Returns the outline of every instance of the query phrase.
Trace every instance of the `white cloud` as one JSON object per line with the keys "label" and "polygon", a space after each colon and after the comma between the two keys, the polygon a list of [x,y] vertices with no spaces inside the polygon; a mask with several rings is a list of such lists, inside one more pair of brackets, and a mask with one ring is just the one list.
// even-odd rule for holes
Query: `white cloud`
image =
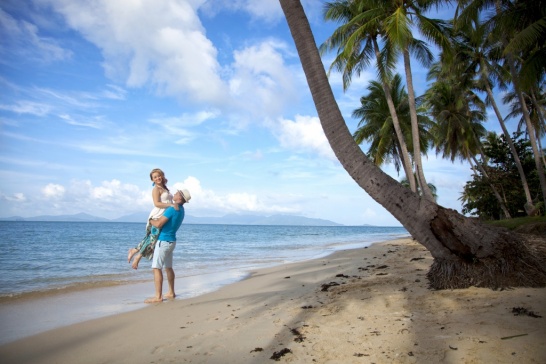
{"label": "white cloud", "polygon": [[240,4],[240,7],[250,14],[254,18],[268,22],[272,22],[279,21],[283,16],[282,10],[278,1],[279,0],[245,0],[241,1],[235,1],[234,3]]}
{"label": "white cloud", "polygon": [[228,1],[224,0],[207,0],[203,5],[200,10],[204,12],[207,16],[213,17],[218,15],[221,12],[226,10],[231,12],[244,11],[251,17],[253,21],[261,21],[267,23],[272,23],[282,19],[283,14],[278,0],[232,0]]}
{"label": "white cloud", "polygon": [[0,200],[4,200],[8,202],[9,203],[16,203],[14,204],[20,203],[28,201],[27,200],[26,196],[22,193],[15,193],[11,195],[8,195],[0,194]]}
{"label": "white cloud", "polygon": [[100,105],[95,101],[102,95],[85,92],[65,92],[48,88],[35,88],[28,91],[31,96],[51,102],[52,104],[56,104],[60,107],[69,107],[81,109],[91,109],[96,108]]}
{"label": "white cloud", "polygon": [[125,100],[126,98],[126,94],[127,94],[126,90],[116,85],[107,85],[107,88],[103,91],[102,92],[101,96],[105,98],[105,99],[118,100]]}
{"label": "white cloud", "polygon": [[[0,109],[17,114],[24,114],[41,117],[45,117],[54,115],[71,125],[85,126],[98,129],[103,128],[105,122],[104,117],[100,115],[96,115],[97,109],[103,109],[102,101],[107,100],[115,100],[120,101],[124,99],[126,91],[119,87],[109,85],[103,90],[97,92],[65,91],[56,90],[51,88],[35,87],[25,87],[15,86],[6,82],[6,86],[17,90],[18,96],[23,95],[28,100],[9,100],[10,102],[0,104]],[[82,113],[86,113],[86,116],[81,116]],[[93,116],[88,114],[93,112]]]}
{"label": "white cloud", "polygon": [[168,0],[158,2],[122,0],[91,0],[83,2],[77,2],[70,0],[44,0],[65,17],[67,23],[100,49],[104,58],[103,66],[108,76],[114,79],[121,79],[130,87],[140,87],[150,84],[161,94],[217,104],[221,103],[225,94],[224,85],[218,75],[220,67],[216,59],[217,50],[207,37],[196,12],[200,2]]}
{"label": "white cloud", "polygon": [[28,114],[38,116],[43,116],[47,115],[52,111],[52,107],[50,105],[42,103],[22,100],[10,105],[4,104],[0,104],[0,109],[12,112],[19,114]]}
{"label": "white cloud", "polygon": [[104,126],[104,121],[102,117],[98,116],[89,118],[76,116],[77,119],[68,114],[61,114],[57,116],[69,125],[78,126],[82,126],[91,128],[96,129],[102,129]]}
{"label": "white cloud", "polygon": [[197,178],[191,176],[182,182],[173,184],[173,190],[185,188],[189,190],[192,197],[188,209],[199,216],[204,212],[214,212],[216,215],[228,213],[249,213],[247,212],[266,214],[295,212],[294,207],[287,206],[286,204],[279,205],[278,202],[284,200],[278,196],[273,197],[267,196],[259,196],[255,194],[244,192],[233,192],[224,194],[220,194],[212,190],[202,188],[201,183]]}
{"label": "white cloud", "polygon": [[[241,115],[248,113],[252,117],[246,122],[272,117],[281,114],[286,105],[297,101],[296,83],[297,79],[290,68],[285,64],[283,55],[287,50],[286,44],[274,39],[269,39],[260,43],[238,50],[234,52],[234,63],[230,66],[233,72],[229,81],[229,86],[232,97],[235,101]],[[239,119],[239,123],[244,123],[244,119]]]}
{"label": "white cloud", "polygon": [[[203,186],[200,180],[192,175],[181,181],[168,181],[172,193],[178,189],[187,188],[193,197],[186,207],[187,213],[194,216],[220,216],[230,213],[247,213],[264,215],[281,214],[296,214],[311,217],[317,217],[358,224],[363,221],[370,223],[378,219],[378,213],[361,201],[364,192],[352,185],[347,189],[352,192],[346,194],[332,193],[340,181],[331,180],[322,188],[324,195],[310,197],[293,189],[276,188],[258,192],[250,192],[245,187],[237,188],[227,191],[214,190]],[[5,208],[5,214],[24,216],[73,214],[83,212],[93,215],[112,219],[125,215],[138,212],[149,212],[152,207],[151,195],[148,182],[142,187],[116,179],[102,181],[97,184],[89,180],[80,180],[74,179],[65,185],[49,183],[39,190],[43,193],[26,197],[22,194],[10,196],[1,195]],[[319,214],[325,202],[332,206],[356,205],[345,211],[327,211]],[[36,207],[30,211],[24,202],[33,202]],[[382,214],[379,220],[385,220]],[[344,173],[342,179],[347,179]]]}
{"label": "white cloud", "polygon": [[221,114],[217,111],[204,110],[193,113],[185,113],[177,117],[156,117],[149,119],[149,122],[156,125],[163,130],[163,134],[173,138],[174,143],[181,145],[182,144],[186,144],[192,141],[198,137],[200,133],[196,131],[199,126],[208,121],[213,120]]}
{"label": "white cloud", "polygon": [[[208,16],[216,16],[223,10],[234,11],[244,11],[250,16],[253,22],[261,22],[261,24],[271,24],[284,20],[284,15],[282,9],[278,0],[232,0],[228,1],[224,0],[207,0],[201,8]],[[321,12],[323,4],[316,0],[302,0],[302,3],[309,18],[317,18]]]}
{"label": "white cloud", "polygon": [[198,126],[207,121],[215,118],[219,116],[219,111],[199,111],[195,113],[185,113],[178,117],[159,117],[151,118],[150,122],[157,125],[165,127],[169,131],[177,127],[193,127]]}
{"label": "white cloud", "polygon": [[272,125],[274,135],[279,141],[282,147],[300,153],[313,153],[333,161],[337,160],[325,136],[318,117],[296,115],[294,121],[285,119],[280,119],[277,123]]}
{"label": "white cloud", "polygon": [[246,151],[242,153],[243,158],[247,159],[248,160],[262,160],[264,157],[263,153],[260,149],[253,151]]}
{"label": "white cloud", "polygon": [[[251,123],[282,114],[287,105],[297,103],[301,79],[293,72],[301,72],[300,67],[295,71],[284,62],[285,56],[294,58],[287,43],[271,38],[237,49],[233,54],[233,62],[222,67],[217,59],[218,51],[208,38],[196,12],[203,2],[184,0],[167,0],[159,2],[137,2],[129,0],[92,0],[84,2],[76,2],[69,0],[42,0],[63,15],[69,26],[98,47],[104,58],[103,66],[107,76],[132,88],[154,88],[159,95],[174,97],[189,105],[191,101],[204,104],[221,111],[233,128],[241,129]],[[115,100],[125,100],[125,91],[120,88],[110,87],[100,96]],[[243,7],[250,11],[264,11],[265,3],[249,1],[234,4],[235,8]],[[177,143],[186,143],[192,138],[186,130]],[[269,1],[269,7],[279,8],[277,1]],[[80,94],[75,100],[88,100]],[[70,100],[64,99],[64,103],[73,104]],[[56,93],[49,97],[60,97]]]}
{"label": "white cloud", "polygon": [[175,143],[180,144],[185,144],[195,139],[196,135],[195,133],[189,130],[189,127],[198,126],[206,120],[214,117],[215,114],[207,112],[200,112],[193,115],[185,114],[180,117],[167,117],[151,118],[149,121],[164,130],[165,134],[167,135],[176,137]]}
{"label": "white cloud", "polygon": [[118,217],[124,214],[148,208],[152,208],[151,196],[148,191],[142,191],[135,185],[122,182],[116,179],[108,181],[103,181],[99,186],[94,186],[92,182],[88,180],[73,180],[66,189],[65,198],[58,201],[66,210],[85,211],[92,214],[96,211],[106,212],[110,214],[114,213]]}
{"label": "white cloud", "polygon": [[55,199],[62,198],[65,192],[65,188],[63,186],[56,184],[50,183],[43,188],[42,191],[45,197],[49,199]]}
{"label": "white cloud", "polygon": [[50,62],[64,60],[70,58],[73,54],[69,51],[64,49],[52,39],[38,35],[38,29],[35,25],[22,20],[17,20],[0,8],[0,33],[3,39],[0,43],[0,54],[5,56],[9,46],[9,56],[13,56],[14,51],[18,55],[24,58],[30,58],[35,61],[46,62]]}

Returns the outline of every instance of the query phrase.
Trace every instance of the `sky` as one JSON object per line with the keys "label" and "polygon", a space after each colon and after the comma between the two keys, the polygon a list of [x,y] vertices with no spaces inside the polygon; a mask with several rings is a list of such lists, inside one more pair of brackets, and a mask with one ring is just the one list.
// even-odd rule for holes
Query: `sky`
{"label": "sky", "polygon": [[[0,7],[0,217],[78,214],[82,212],[109,219],[152,209],[150,170],[160,168],[166,173],[169,189],[187,188],[193,196],[185,211],[192,216],[222,216],[230,213],[265,215],[285,214],[325,219],[346,225],[400,226],[399,222],[354,182],[336,159],[324,135],[286,22],[277,0],[86,0],[2,0]],[[436,186],[439,205],[461,211],[460,193],[470,177],[469,164],[439,159],[432,150],[423,158],[426,180]],[[330,83],[351,133],[359,123],[350,116],[376,74],[372,67],[353,79],[350,89],[343,93],[340,73],[331,72]],[[323,22],[321,0],[302,0],[318,45],[334,31],[336,24]],[[426,89],[426,71],[414,61],[414,80],[417,95]],[[398,181],[402,178],[390,164],[381,168]],[[491,109],[488,130],[499,130]],[[325,69],[329,67],[333,54],[324,56]],[[443,18],[448,12],[446,8],[436,15]],[[515,121],[507,125],[515,131]]]}

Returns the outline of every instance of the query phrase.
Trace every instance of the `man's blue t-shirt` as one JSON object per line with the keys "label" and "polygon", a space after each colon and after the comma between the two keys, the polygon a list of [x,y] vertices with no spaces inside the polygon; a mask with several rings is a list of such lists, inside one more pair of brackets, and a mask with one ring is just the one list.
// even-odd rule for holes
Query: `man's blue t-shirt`
{"label": "man's blue t-shirt", "polygon": [[185,215],[184,207],[180,204],[178,212],[173,206],[167,208],[163,215],[169,220],[163,226],[159,235],[158,240],[167,241],[176,241],[176,233],[181,225]]}

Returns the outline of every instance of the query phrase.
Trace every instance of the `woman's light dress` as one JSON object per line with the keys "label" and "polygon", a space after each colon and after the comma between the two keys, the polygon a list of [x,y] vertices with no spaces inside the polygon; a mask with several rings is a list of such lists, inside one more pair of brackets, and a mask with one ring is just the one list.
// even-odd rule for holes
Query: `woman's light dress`
{"label": "woman's light dress", "polygon": [[[157,241],[160,231],[160,230],[153,226],[149,223],[149,219],[156,219],[160,218],[165,210],[165,208],[154,207],[150,213],[147,222],[146,230],[146,234],[143,240],[138,244],[136,248],[142,256],[150,260],[152,259],[156,241]],[[168,192],[169,191],[164,190],[160,196],[160,202],[165,203],[172,203],[173,195]]]}
{"label": "woman's light dress", "polygon": [[[159,219],[163,214],[165,210],[165,208],[161,208],[157,207],[154,206],[154,207],[150,213],[148,219],[148,225],[149,223],[149,219]],[[160,202],[165,203],[172,204],[173,202],[173,195],[168,192],[170,191],[163,190],[163,191],[160,196]]]}

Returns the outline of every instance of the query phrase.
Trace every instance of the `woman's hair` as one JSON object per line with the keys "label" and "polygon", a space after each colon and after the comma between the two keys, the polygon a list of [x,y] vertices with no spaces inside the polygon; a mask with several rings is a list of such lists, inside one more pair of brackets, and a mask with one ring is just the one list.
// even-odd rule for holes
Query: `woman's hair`
{"label": "woman's hair", "polygon": [[160,186],[168,191],[170,190],[167,187],[167,183],[168,181],[164,173],[161,169],[157,168],[154,168],[150,173],[150,178],[153,182],[153,177],[151,176],[155,173],[159,173],[161,176],[163,180],[163,186]]}

